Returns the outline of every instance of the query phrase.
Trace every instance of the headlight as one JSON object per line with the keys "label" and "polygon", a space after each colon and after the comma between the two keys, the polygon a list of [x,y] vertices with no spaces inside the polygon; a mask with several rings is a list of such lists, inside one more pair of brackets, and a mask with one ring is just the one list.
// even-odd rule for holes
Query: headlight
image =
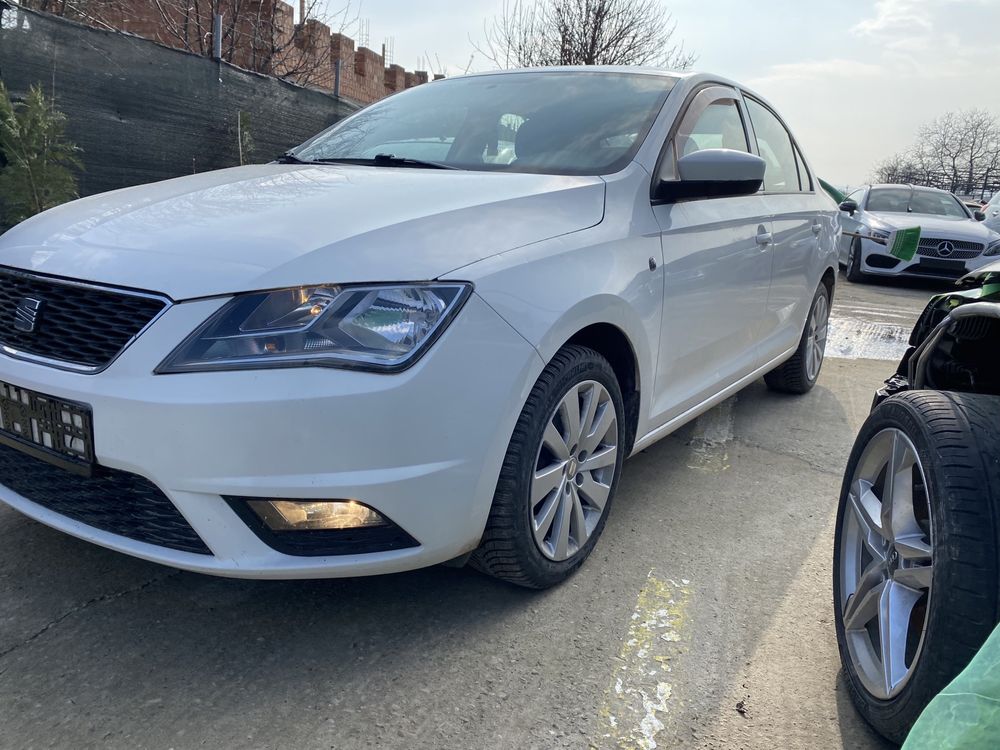
{"label": "headlight", "polygon": [[442,332],[471,292],[471,285],[459,283],[364,286],[325,286],[305,287],[239,295],[224,305],[167,357],[156,370],[157,374],[199,371],[301,366],[324,366],[396,372],[412,364]]}
{"label": "headlight", "polygon": [[869,230],[869,238],[878,244],[887,245],[888,240],[892,233],[890,232],[874,228]]}
{"label": "headlight", "polygon": [[988,245],[984,253],[985,256],[991,256],[1000,255],[1000,238]]}

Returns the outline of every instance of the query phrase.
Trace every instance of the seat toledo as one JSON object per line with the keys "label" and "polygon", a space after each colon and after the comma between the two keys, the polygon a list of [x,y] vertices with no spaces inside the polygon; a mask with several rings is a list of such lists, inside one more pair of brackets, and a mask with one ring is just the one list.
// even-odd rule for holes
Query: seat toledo
{"label": "seat toledo", "polygon": [[36,216],[0,237],[0,499],[38,521],[100,545],[179,568],[236,577],[295,578],[378,574],[465,559],[499,578],[535,588],[556,584],[586,560],[608,519],[623,461],[763,375],[773,389],[804,394],[820,375],[835,275],[839,216],[778,113],[763,98],[721,77],[620,68],[550,69],[457,77],[408,90],[360,111],[272,163],[206,173],[85,198]]}

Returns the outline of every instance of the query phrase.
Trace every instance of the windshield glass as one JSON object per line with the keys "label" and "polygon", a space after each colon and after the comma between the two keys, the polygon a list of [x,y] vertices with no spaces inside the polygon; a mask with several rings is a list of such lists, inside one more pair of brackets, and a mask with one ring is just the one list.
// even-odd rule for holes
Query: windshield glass
{"label": "windshield glass", "polygon": [[957,198],[948,193],[935,191],[901,187],[897,188],[873,188],[870,192],[867,204],[867,211],[894,213],[914,213],[936,215],[958,218],[968,218],[968,214]]}
{"label": "windshield glass", "polygon": [[630,161],[676,80],[666,76],[631,73],[568,72],[556,72],[499,74],[452,79],[415,87],[376,103],[322,133],[292,152],[296,158],[308,161],[331,159],[374,159],[378,154],[427,161],[463,169],[578,175],[597,175],[618,171]]}

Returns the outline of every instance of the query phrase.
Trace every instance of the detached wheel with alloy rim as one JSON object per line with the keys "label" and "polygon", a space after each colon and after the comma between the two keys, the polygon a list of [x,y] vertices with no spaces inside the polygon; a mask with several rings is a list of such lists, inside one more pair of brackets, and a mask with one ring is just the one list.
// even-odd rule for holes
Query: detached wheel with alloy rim
{"label": "detached wheel with alloy rim", "polygon": [[821,284],[815,295],[798,348],[793,356],[782,365],[765,375],[765,383],[773,390],[786,393],[803,394],[811,390],[818,379],[824,359],[829,327],[830,305],[830,293],[825,284]]}
{"label": "detached wheel with alloy rim", "polygon": [[516,426],[504,462],[481,545],[472,558],[473,565],[491,575],[529,588],[546,588],[562,581],[586,560],[604,527],[624,460],[624,409],[619,385],[611,365],[598,353],[583,346],[568,346],[559,351],[540,376],[529,397]]}
{"label": "detached wheel with alloy rim", "polygon": [[834,596],[838,644],[849,691],[860,713],[884,736],[900,744],[924,707],[970,661],[1000,619],[998,596],[998,530],[1000,526],[1000,397],[913,390],[888,399],[873,411],[859,433],[846,470],[838,511],[834,548]]}
{"label": "detached wheel with alloy rim", "polygon": [[862,258],[861,238],[855,237],[852,242],[850,247],[848,259],[845,271],[846,278],[853,283],[861,283],[865,281],[867,275],[861,270]]}

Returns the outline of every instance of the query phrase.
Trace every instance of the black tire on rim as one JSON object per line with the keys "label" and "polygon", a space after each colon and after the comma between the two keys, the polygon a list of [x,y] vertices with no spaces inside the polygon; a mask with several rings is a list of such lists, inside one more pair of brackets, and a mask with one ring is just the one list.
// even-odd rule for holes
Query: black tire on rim
{"label": "black tire on rim", "polygon": [[825,284],[820,284],[813,299],[799,345],[794,355],[784,363],[764,376],[766,385],[772,390],[785,393],[802,394],[809,392],[813,387],[818,379],[824,358],[829,324],[830,304],[830,293]]}
{"label": "black tire on rim", "polygon": [[538,589],[553,586],[571,575],[587,558],[603,530],[613,500],[624,457],[624,409],[619,384],[611,365],[597,351],[573,344],[560,350],[541,374],[525,404],[508,447],[481,544],[469,561],[480,571],[515,584]]}
{"label": "black tire on rim", "polygon": [[862,283],[866,280],[867,274],[861,270],[862,257],[861,238],[855,237],[852,242],[846,267],[845,274],[847,280],[853,283]]}
{"label": "black tire on rim", "polygon": [[998,536],[1000,518],[1000,397],[914,390],[888,399],[872,412],[859,433],[847,465],[838,510],[834,546],[834,596],[837,639],[849,693],[859,712],[881,735],[900,744],[927,703],[965,667],[1000,620],[1000,568]]}

